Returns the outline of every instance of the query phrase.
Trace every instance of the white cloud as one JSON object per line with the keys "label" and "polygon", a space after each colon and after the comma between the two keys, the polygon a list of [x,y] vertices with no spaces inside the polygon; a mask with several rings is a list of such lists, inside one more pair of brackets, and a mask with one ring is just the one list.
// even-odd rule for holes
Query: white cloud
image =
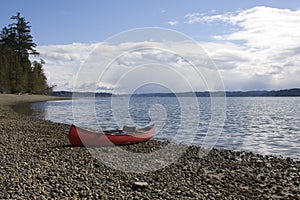
{"label": "white cloud", "polygon": [[241,10],[235,13],[226,13],[222,15],[215,15],[209,16],[199,13],[191,13],[186,15],[187,23],[201,23],[208,22],[221,21],[230,24],[239,29],[234,29],[231,34],[224,35],[220,35],[214,36],[215,39],[220,40],[227,40],[234,41],[239,40],[244,41],[246,45],[250,48],[258,48],[281,47],[283,46],[291,48],[292,47],[297,47],[300,40],[300,10],[293,11],[288,9],[283,9],[260,6],[245,10]]}
{"label": "white cloud", "polygon": [[265,7],[261,6],[241,11],[235,14],[230,14],[211,16],[207,16],[203,19],[206,21],[211,21],[220,20],[231,24],[235,26],[239,27],[239,29],[228,35],[219,36],[218,39],[229,40],[241,40],[246,42],[245,44],[251,48],[260,48],[281,47],[283,46],[294,47],[299,45],[296,43],[300,41],[300,10],[294,11],[288,9],[284,9]]}
{"label": "white cloud", "polygon": [[[40,51],[40,56],[46,63],[44,66],[45,73],[47,77],[49,85],[57,85],[55,89],[58,90],[71,90],[73,87],[73,83],[76,76],[75,76],[81,65],[96,45],[97,44],[92,44],[72,43],[74,44],[62,45],[58,45],[38,46],[37,49],[39,53]],[[37,58],[32,58],[35,59]]]}
{"label": "white cloud", "polygon": [[44,46],[38,48],[42,58],[46,60],[45,69],[49,82],[57,85],[56,90],[70,90],[74,89],[84,91],[95,91],[109,92],[111,91],[121,93],[134,91],[138,84],[151,83],[158,83],[169,87],[174,91],[189,91],[194,89],[199,90],[216,89],[222,88],[222,83],[217,81],[216,72],[208,58],[206,53],[198,46],[193,43],[181,41],[179,42],[131,42],[116,44],[96,43],[98,44],[79,44]]}
{"label": "white cloud", "polygon": [[173,26],[178,25],[178,21],[176,20],[172,21],[168,21],[167,24],[171,26]]}
{"label": "white cloud", "polygon": [[222,35],[216,35],[212,38],[219,41],[204,44],[206,48],[220,69],[224,79],[227,88],[232,89],[275,89],[295,87],[300,86],[299,74],[300,48],[300,10],[295,10],[283,9],[260,6],[249,9],[241,10],[234,13],[227,13],[216,15],[206,15],[199,13],[194,13],[186,15],[187,23],[209,23],[214,26],[214,22],[222,22],[232,26],[231,33]]}
{"label": "white cloud", "polygon": [[204,14],[200,13],[189,13],[185,15],[185,19],[187,19],[186,23],[191,24],[203,22],[203,18]]}
{"label": "white cloud", "polygon": [[166,13],[168,11],[166,10],[161,8],[159,9],[161,13]]}
{"label": "white cloud", "polygon": [[[224,81],[227,90],[274,89],[300,87],[300,70],[299,66],[300,60],[300,10],[293,11],[288,9],[282,9],[266,7],[256,7],[246,10],[240,10],[234,13],[227,13],[215,15],[206,15],[199,13],[186,14],[185,18],[189,24],[198,23],[209,23],[213,26],[215,21],[232,25],[231,33],[222,35],[214,35],[215,41],[198,43],[205,50],[200,53],[199,48],[187,41],[169,42],[155,42],[151,41],[133,42],[126,42],[109,45],[105,43],[89,44],[79,44],[39,46],[38,50],[46,61],[45,69],[49,82],[57,85],[57,90],[72,90],[78,73],[81,66],[85,66],[85,72],[80,87],[84,89],[93,86],[100,91],[107,91],[118,90],[122,92],[133,90],[137,83],[144,81],[155,82],[162,80],[163,85],[171,85],[174,90],[181,91],[190,90],[187,82],[191,83],[193,88],[197,90],[207,90],[207,84],[211,90],[221,88],[221,83],[214,78],[217,74],[213,72],[213,66],[207,58],[205,51],[214,60]],[[189,61],[200,68],[200,74],[194,72]],[[105,58],[114,58],[113,63],[104,63]],[[96,71],[102,71],[110,64],[104,74],[92,73]],[[86,81],[98,79],[98,83]],[[136,79],[130,79],[133,75]],[[170,66],[173,68],[165,67],[161,66]],[[85,63],[88,58],[89,63]]]}
{"label": "white cloud", "polygon": [[96,86],[88,88],[80,87],[89,80],[100,81],[114,86],[113,89],[118,93],[124,93],[132,92],[144,84],[152,83],[161,84],[177,92],[191,91],[195,89],[198,90],[217,89],[222,88],[222,82],[219,81],[215,70],[206,53],[195,43],[182,41],[178,42],[132,42],[122,43],[115,45],[108,45],[104,43],[99,43],[97,47],[82,68],[76,84],[76,90],[82,89],[89,90],[94,90]]}

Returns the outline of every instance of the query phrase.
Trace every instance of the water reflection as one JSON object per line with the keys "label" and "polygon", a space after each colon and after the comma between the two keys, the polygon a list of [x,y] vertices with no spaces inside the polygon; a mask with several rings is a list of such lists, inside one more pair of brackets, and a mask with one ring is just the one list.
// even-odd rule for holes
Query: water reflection
{"label": "water reflection", "polygon": [[48,107],[43,106],[35,108],[34,105],[35,104],[27,103],[20,103],[22,104],[13,105],[12,108],[14,111],[23,115],[26,115],[35,117],[45,119],[43,116],[45,116],[48,109],[46,108]]}

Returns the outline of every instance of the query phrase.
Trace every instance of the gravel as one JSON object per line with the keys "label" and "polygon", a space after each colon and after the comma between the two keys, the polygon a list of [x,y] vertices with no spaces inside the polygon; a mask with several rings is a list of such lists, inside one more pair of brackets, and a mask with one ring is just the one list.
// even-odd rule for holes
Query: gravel
{"label": "gravel", "polygon": [[[121,171],[111,168],[101,161],[94,158],[87,148],[73,147],[69,146],[68,135],[69,125],[61,124],[29,118],[16,113],[6,106],[0,106],[0,157],[1,161],[0,170],[0,199],[268,199],[300,199],[300,161],[282,157],[257,155],[250,152],[237,152],[221,149],[213,149],[206,155],[202,157],[198,154],[205,151],[199,147],[192,146],[188,147],[184,154],[173,163],[159,170],[142,173],[133,173]],[[150,152],[165,147],[169,143],[151,140],[145,143],[120,147],[124,150],[132,152]]]}

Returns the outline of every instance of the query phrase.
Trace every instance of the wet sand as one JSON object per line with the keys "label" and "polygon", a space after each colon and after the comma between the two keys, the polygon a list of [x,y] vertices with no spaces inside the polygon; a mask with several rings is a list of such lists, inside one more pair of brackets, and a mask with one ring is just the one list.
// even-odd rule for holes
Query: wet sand
{"label": "wet sand", "polygon": [[[99,160],[92,156],[86,148],[69,147],[68,134],[69,125],[50,122],[32,118],[15,113],[9,106],[18,103],[53,100],[58,98],[45,96],[19,95],[6,95],[0,94],[0,157],[1,161],[0,172],[0,199],[103,199],[264,199],[268,198],[275,199],[300,199],[300,161],[287,158],[272,156],[264,156],[246,152],[235,152],[228,150],[213,149],[206,155],[202,157],[198,154],[204,150],[194,146],[188,147],[185,153],[173,163],[159,170],[142,173],[133,173],[112,169]],[[148,153],[164,147],[169,143],[151,140],[145,143],[121,147],[124,151]]]}

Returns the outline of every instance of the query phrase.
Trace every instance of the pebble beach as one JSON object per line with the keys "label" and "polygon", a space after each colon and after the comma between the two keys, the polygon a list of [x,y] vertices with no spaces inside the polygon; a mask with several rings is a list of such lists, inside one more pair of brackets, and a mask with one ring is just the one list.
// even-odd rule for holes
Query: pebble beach
{"label": "pebble beach", "polygon": [[[1,161],[0,170],[0,199],[300,199],[300,161],[289,158],[269,155],[260,155],[249,152],[239,152],[222,149],[213,149],[204,156],[199,158],[199,152],[204,151],[201,147],[189,146],[184,154],[173,163],[159,170],[142,173],[125,172],[111,168],[92,156],[85,147],[73,147],[69,145],[68,136],[69,125],[40,120],[19,114],[13,111],[10,106],[18,103],[55,100],[55,97],[32,95],[10,95],[0,94],[0,157]],[[133,152],[150,152],[165,146],[168,142],[151,140],[144,143],[121,147],[125,150]]]}

